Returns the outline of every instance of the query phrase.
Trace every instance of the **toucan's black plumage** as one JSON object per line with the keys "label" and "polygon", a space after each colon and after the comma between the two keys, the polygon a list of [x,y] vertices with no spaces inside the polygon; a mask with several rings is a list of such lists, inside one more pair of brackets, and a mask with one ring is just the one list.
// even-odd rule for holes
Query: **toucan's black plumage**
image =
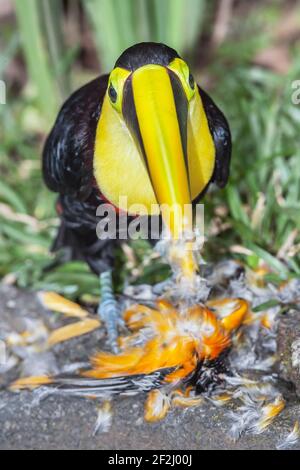
{"label": "toucan's black plumage", "polygon": [[141,67],[145,65],[153,64],[165,66],[168,66],[170,62],[179,56],[177,52],[173,49],[163,44],[159,44],[151,42],[147,43],[143,43],[132,46],[125,50],[117,60],[114,67],[121,67],[126,69],[132,72]]}
{"label": "toucan's black plumage", "polygon": [[[43,154],[43,173],[46,184],[53,191],[59,193],[57,208],[61,219],[61,224],[54,248],[69,247],[73,259],[85,259],[94,272],[99,273],[113,265],[113,253],[117,240],[98,240],[96,233],[96,225],[98,220],[95,213],[100,203],[107,202],[95,178],[93,164],[97,126],[101,115],[102,107],[109,83],[109,75],[103,75],[87,84],[72,94],[62,107],[52,130],[46,142]],[[215,165],[211,179],[202,192],[204,193],[210,182],[214,181],[222,188],[228,180],[231,149],[231,142],[229,126],[223,114],[208,95],[199,87],[200,94],[215,148]],[[115,66],[132,72],[148,64],[154,64],[166,67],[173,60],[179,57],[176,51],[162,44],[148,43],[142,43],[129,48],[118,59]],[[124,177],[120,174],[115,174],[115,179]],[[130,114],[131,110],[127,108],[125,111]]]}
{"label": "toucan's black plumage", "polygon": [[93,174],[93,156],[96,128],[108,82],[108,74],[92,81],[73,93],[61,108],[53,128],[45,144],[43,155],[43,171],[44,179],[49,189],[58,193],[57,211],[61,219],[61,223],[58,234],[53,246],[54,251],[64,248],[70,249],[70,258],[84,260],[88,263],[92,270],[98,273],[113,264],[113,243],[99,240],[96,235],[96,226],[97,222],[96,209],[102,201],[101,195],[96,185]]}
{"label": "toucan's black plumage", "polygon": [[205,91],[198,87],[202,100],[208,121],[208,124],[215,144],[216,152],[215,166],[211,181],[216,183],[221,189],[225,186],[228,180],[229,176],[231,153],[231,136],[228,123],[224,115]]}

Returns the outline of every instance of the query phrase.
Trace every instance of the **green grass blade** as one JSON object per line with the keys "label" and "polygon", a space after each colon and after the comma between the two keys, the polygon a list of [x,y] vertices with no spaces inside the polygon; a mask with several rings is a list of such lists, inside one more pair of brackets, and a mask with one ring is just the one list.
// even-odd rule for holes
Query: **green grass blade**
{"label": "green grass blade", "polygon": [[258,305],[257,307],[252,308],[252,311],[256,313],[261,312],[268,309],[275,307],[279,305],[279,301],[276,299],[272,299],[268,301]]}
{"label": "green grass blade", "polygon": [[165,23],[165,28],[166,32],[165,35],[167,44],[175,49],[180,53],[184,52],[185,38],[185,34],[183,29],[184,25],[184,21],[186,6],[185,0],[167,0],[164,2],[168,5],[167,12],[167,20]]}
{"label": "green grass blade", "polygon": [[111,0],[86,0],[82,3],[85,8],[92,27],[100,61],[105,72],[110,71],[114,64],[114,63],[122,51],[122,37],[120,27],[120,22],[124,20],[119,17],[118,13],[115,9],[116,3]]}
{"label": "green grass blade", "polygon": [[27,212],[26,207],[21,198],[11,187],[2,181],[0,181],[0,201],[4,201],[10,205],[17,212],[25,214]]}
{"label": "green grass blade", "polygon": [[166,1],[156,0],[152,0],[152,7],[154,12],[155,36],[155,42],[161,42],[166,43],[168,39],[166,33],[166,23],[168,20],[168,14],[169,4],[168,0]]}
{"label": "green grass blade", "polygon": [[57,110],[58,99],[57,98],[57,91],[51,70],[43,38],[43,34],[41,25],[39,8],[40,4],[38,0],[15,0],[16,12],[21,34],[25,56],[30,76],[37,90],[38,99],[41,110],[46,117],[53,119]]}
{"label": "green grass blade", "polygon": [[183,42],[182,47],[187,51],[191,50],[200,34],[202,29],[202,22],[204,18],[205,9],[208,5],[206,0],[183,0],[185,7],[185,22],[182,28],[181,35],[182,33]]}
{"label": "green grass blade", "polygon": [[201,31],[201,24],[204,14],[204,9],[206,4],[206,0],[148,0],[154,13],[154,18],[149,17],[149,21],[154,23],[154,41],[163,42],[176,49],[182,54],[187,50],[191,50],[195,42]]}
{"label": "green grass blade", "polygon": [[150,7],[149,0],[140,0],[135,2],[135,8],[134,12],[139,20],[135,24],[135,28],[137,32],[137,42],[146,42],[154,39],[154,34],[155,24],[153,11]]}
{"label": "green grass blade", "polygon": [[116,18],[120,19],[118,23],[119,28],[121,41],[122,50],[138,42],[138,37],[136,25],[136,21],[134,21],[134,12],[136,3],[136,0],[112,0],[114,4]]}
{"label": "green grass blade", "polygon": [[63,8],[61,0],[40,0],[40,5],[45,35],[47,42],[51,63],[59,87],[60,93],[62,99],[66,98],[70,93],[70,81],[68,71],[64,66],[64,58],[66,54],[64,43],[64,36],[62,28],[62,24]]}
{"label": "green grass blade", "polygon": [[226,189],[226,193],[227,199],[232,215],[234,219],[242,222],[246,225],[249,225],[249,220],[247,215],[242,205],[242,204],[239,193],[235,186],[228,186]]}
{"label": "green grass blade", "polygon": [[289,273],[289,271],[287,267],[280,261],[274,256],[269,253],[260,247],[252,243],[248,243],[248,248],[252,250],[258,257],[265,261],[265,263],[275,270],[283,278],[287,278]]}
{"label": "green grass blade", "polygon": [[206,0],[97,0],[86,0],[83,4],[86,10],[92,26],[100,60],[105,70],[111,69],[116,59],[125,48],[137,42],[148,41],[162,42],[167,44],[183,53],[185,49],[191,48],[200,32],[204,9]]}

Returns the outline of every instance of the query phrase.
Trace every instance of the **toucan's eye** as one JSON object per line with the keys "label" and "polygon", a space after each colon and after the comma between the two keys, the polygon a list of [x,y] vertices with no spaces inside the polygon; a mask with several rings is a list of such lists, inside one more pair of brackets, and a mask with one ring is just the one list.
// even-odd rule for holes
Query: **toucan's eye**
{"label": "toucan's eye", "polygon": [[112,102],[112,103],[116,103],[117,99],[117,92],[113,86],[114,85],[110,84],[108,91],[109,96]]}
{"label": "toucan's eye", "polygon": [[126,79],[128,78],[131,72],[128,71],[117,66],[111,73],[109,79],[109,83],[107,91],[108,99],[111,105],[118,113],[122,114],[122,108],[123,92]]}
{"label": "toucan's eye", "polygon": [[189,77],[189,84],[192,90],[193,89],[194,91],[195,83],[195,82],[192,74],[190,72]]}
{"label": "toucan's eye", "polygon": [[177,76],[181,82],[183,88],[185,92],[187,98],[189,103],[194,96],[196,88],[194,78],[192,74],[190,73],[188,65],[181,59],[177,57],[167,67],[172,70]]}

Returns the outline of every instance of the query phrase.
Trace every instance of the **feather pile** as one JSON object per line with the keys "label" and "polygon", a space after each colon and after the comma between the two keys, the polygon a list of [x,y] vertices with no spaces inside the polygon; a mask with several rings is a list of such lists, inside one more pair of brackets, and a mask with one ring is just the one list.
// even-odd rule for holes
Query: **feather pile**
{"label": "feather pile", "polygon": [[[238,263],[231,262],[226,264],[222,263],[211,272],[207,271],[204,289],[208,300],[200,302],[199,297],[203,297],[203,290],[194,305],[178,296],[175,286],[169,283],[163,286],[164,292],[144,287],[127,290],[130,296],[139,299],[140,291],[148,293],[147,305],[133,305],[125,311],[124,318],[129,333],[119,338],[120,353],[116,355],[101,351],[92,357],[89,366],[81,368],[77,374],[67,373],[50,376],[21,378],[12,384],[11,389],[32,388],[38,397],[43,398],[49,394],[72,395],[107,400],[117,395],[135,395],[142,392],[147,394],[145,405],[145,419],[150,422],[162,419],[174,407],[202,407],[208,401],[218,407],[231,408],[227,413],[229,431],[232,439],[237,440],[244,434],[258,434],[264,431],[285,408],[285,399],[277,389],[274,368],[276,360],[276,332],[280,310],[284,304],[294,301],[293,293],[298,291],[289,282],[278,289],[265,283],[261,272],[247,271]],[[279,442],[277,448],[288,448],[293,446],[299,437],[298,426]],[[99,413],[95,429],[103,430],[110,421],[110,407]],[[79,322],[93,320],[89,313],[75,305],[76,315]],[[67,339],[76,335],[76,327],[72,324],[67,327]],[[56,310],[55,301],[60,300],[47,295],[47,305]],[[64,312],[68,317],[73,315],[73,304]],[[61,336],[61,331],[50,335]],[[92,326],[99,329],[99,323]]]}

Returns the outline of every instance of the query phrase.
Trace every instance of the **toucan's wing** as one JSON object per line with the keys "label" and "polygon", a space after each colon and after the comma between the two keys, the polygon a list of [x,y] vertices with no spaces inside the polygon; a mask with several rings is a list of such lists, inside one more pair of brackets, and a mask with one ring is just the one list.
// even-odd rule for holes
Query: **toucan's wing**
{"label": "toucan's wing", "polygon": [[214,171],[212,177],[211,182],[216,182],[219,187],[224,187],[228,180],[230,167],[231,151],[231,135],[229,125],[224,115],[209,96],[199,87],[198,87],[208,121],[209,128],[213,138],[216,150],[216,158]]}
{"label": "toucan's wing", "polygon": [[43,173],[46,184],[53,191],[79,199],[84,200],[90,195],[93,185],[93,161],[94,143],[97,124],[101,110],[101,108],[108,81],[108,74],[94,80],[73,93],[65,103],[60,111],[53,128],[46,142],[43,153]]}

